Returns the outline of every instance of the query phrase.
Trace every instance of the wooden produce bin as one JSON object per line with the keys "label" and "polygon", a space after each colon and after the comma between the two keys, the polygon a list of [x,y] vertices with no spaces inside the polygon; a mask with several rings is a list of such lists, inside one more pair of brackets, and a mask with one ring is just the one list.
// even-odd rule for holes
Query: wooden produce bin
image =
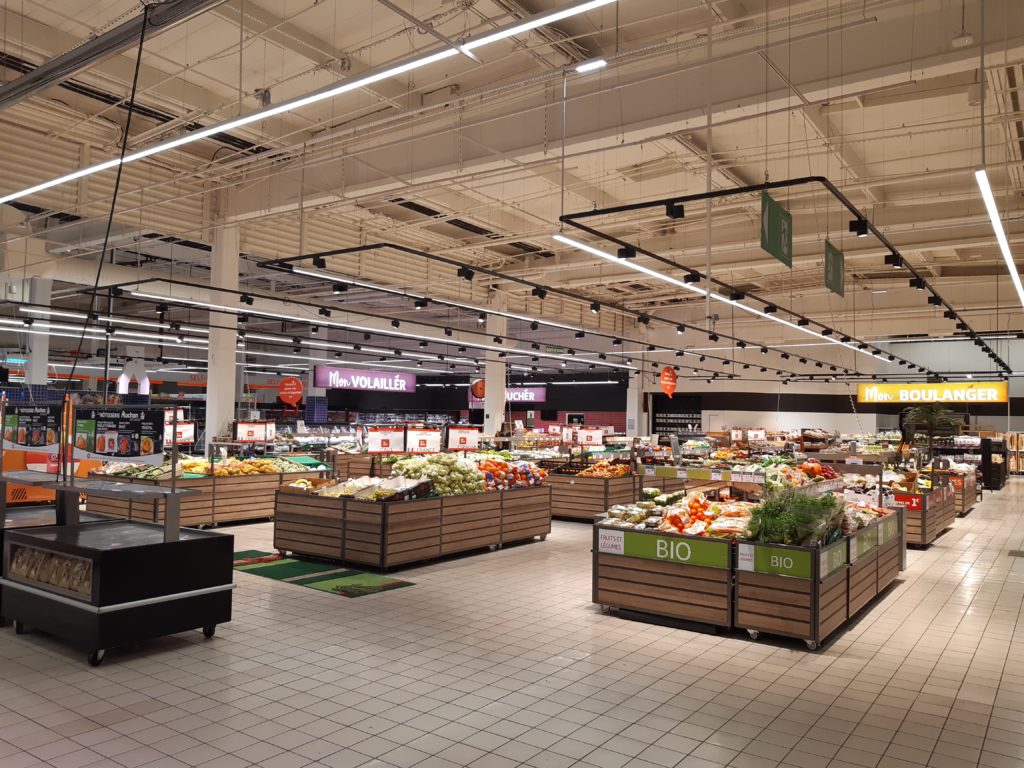
{"label": "wooden produce bin", "polygon": [[674,478],[645,476],[641,478],[641,488],[656,488],[662,492],[668,493],[687,490],[687,480],[682,478]]}
{"label": "wooden produce bin", "polygon": [[550,531],[550,488],[545,487],[390,502],[373,502],[340,497],[323,497],[285,487],[278,490],[276,498],[274,545],[277,550],[330,558],[384,570],[409,563],[526,540],[538,536],[544,539]]}
{"label": "wooden produce bin", "polygon": [[670,617],[728,628],[732,628],[732,555],[733,549],[731,541],[649,531],[595,527],[593,545],[593,601],[606,609],[614,608],[632,610],[656,616]]}
{"label": "wooden produce bin", "polygon": [[371,474],[371,469],[373,462],[373,457],[368,454],[349,454],[331,450],[331,464],[337,477],[344,479],[367,476]]}
{"label": "wooden produce bin", "polygon": [[905,510],[904,521],[906,544],[916,546],[928,546],[944,531],[953,525],[956,515],[953,489],[944,485],[925,494],[913,493],[893,493],[894,503]]}
{"label": "wooden produce bin", "polygon": [[734,624],[736,628],[743,629],[755,640],[761,632],[803,639],[810,650],[814,650],[847,620],[849,589],[848,541],[843,538],[823,548],[737,542]]}
{"label": "wooden produce bin", "polygon": [[[181,497],[181,525],[188,527],[216,525],[221,523],[273,518],[276,492],[284,483],[290,483],[298,479],[317,479],[325,473],[318,471],[248,475],[186,477],[177,479],[176,488],[196,490],[199,494]],[[87,504],[88,511],[134,520],[162,523],[164,519],[164,502],[162,498],[143,500],[120,498],[88,497]],[[171,480],[147,480],[103,475],[103,479],[126,483],[170,487]]]}
{"label": "wooden produce bin", "polygon": [[955,514],[959,517],[963,517],[973,509],[977,499],[976,474],[965,475],[954,473],[935,473],[937,478],[940,474],[952,490]]}
{"label": "wooden produce bin", "polygon": [[892,583],[903,568],[905,549],[903,542],[903,510],[898,510],[848,537],[849,548],[848,593],[848,613],[851,618]]}
{"label": "wooden produce bin", "polygon": [[592,522],[596,515],[605,513],[611,505],[633,503],[639,498],[641,477],[634,474],[616,478],[596,478],[550,473],[545,482],[551,487],[551,515],[557,517],[562,517]]}

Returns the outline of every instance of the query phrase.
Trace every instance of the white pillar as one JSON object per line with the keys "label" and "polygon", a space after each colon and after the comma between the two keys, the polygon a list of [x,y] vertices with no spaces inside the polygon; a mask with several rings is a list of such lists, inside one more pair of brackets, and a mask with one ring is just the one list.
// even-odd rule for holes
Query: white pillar
{"label": "white pillar", "polygon": [[[233,418],[236,389],[236,373],[237,318],[235,314],[210,312],[211,324],[219,327],[210,329],[208,356],[206,413],[205,431],[207,447],[213,438],[225,432]],[[239,233],[237,224],[226,224],[216,229],[213,238],[211,287],[232,290],[238,290],[239,260]],[[233,307],[238,304],[238,298],[231,294],[211,290],[211,300]]]}
{"label": "white pillar", "polygon": [[643,410],[644,398],[644,372],[637,376],[631,373],[628,378],[628,385],[626,397],[626,436],[637,436],[650,434],[647,413]]}
{"label": "white pillar", "polygon": [[[46,385],[47,381],[49,348],[49,336],[30,333],[26,335],[27,360],[25,370],[25,385]],[[28,300],[33,304],[44,307],[49,307],[51,302],[52,279],[32,278],[28,287]]]}
{"label": "white pillar", "polygon": [[[505,391],[507,379],[507,367],[506,358],[498,358],[498,351],[486,351],[485,356],[484,376],[485,386],[483,434],[495,436],[505,418]],[[488,336],[504,336],[507,330],[507,319],[501,316],[487,315],[486,328]]]}

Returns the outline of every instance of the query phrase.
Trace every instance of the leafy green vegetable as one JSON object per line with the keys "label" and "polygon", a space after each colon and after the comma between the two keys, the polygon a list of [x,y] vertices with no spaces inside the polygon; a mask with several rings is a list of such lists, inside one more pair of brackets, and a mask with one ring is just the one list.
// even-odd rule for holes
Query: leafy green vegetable
{"label": "leafy green vegetable", "polygon": [[760,504],[752,510],[748,527],[750,538],[760,542],[804,546],[818,545],[830,541],[835,531],[841,528],[843,513],[843,505],[840,499],[831,494],[820,496],[809,496],[791,489],[771,491]]}

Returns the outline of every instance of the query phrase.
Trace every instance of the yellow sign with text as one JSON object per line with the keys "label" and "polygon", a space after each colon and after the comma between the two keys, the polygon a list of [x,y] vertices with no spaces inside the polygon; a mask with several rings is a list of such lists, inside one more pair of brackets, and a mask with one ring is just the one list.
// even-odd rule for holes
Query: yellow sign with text
{"label": "yellow sign with text", "polygon": [[923,383],[874,383],[858,385],[858,403],[885,403],[904,404],[941,402],[946,403],[1006,403],[1008,398],[1008,384],[1002,381],[990,382],[969,382]]}

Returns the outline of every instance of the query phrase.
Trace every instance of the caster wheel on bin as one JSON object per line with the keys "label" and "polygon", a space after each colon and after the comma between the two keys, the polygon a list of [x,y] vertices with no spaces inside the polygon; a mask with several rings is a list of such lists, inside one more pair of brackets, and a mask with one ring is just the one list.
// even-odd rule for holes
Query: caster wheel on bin
{"label": "caster wheel on bin", "polygon": [[202,632],[203,632],[204,637],[208,639],[214,637],[216,630],[216,625],[211,625],[203,628]]}
{"label": "caster wheel on bin", "polygon": [[540,541],[546,541],[547,538],[547,534],[545,534],[540,536]]}
{"label": "caster wheel on bin", "polygon": [[759,636],[759,631],[757,630],[747,630],[748,632],[748,636],[749,636],[751,640],[757,640]]}
{"label": "caster wheel on bin", "polygon": [[101,649],[96,651],[89,655],[88,660],[89,665],[94,667],[99,666],[102,662],[105,656],[105,649]]}
{"label": "caster wheel on bin", "polygon": [[819,646],[818,642],[809,640],[805,641],[807,646],[808,650],[812,651],[817,650]]}
{"label": "caster wheel on bin", "polygon": [[17,635],[22,635],[26,633],[26,628],[24,624],[18,620],[14,620],[13,623],[14,630]]}

